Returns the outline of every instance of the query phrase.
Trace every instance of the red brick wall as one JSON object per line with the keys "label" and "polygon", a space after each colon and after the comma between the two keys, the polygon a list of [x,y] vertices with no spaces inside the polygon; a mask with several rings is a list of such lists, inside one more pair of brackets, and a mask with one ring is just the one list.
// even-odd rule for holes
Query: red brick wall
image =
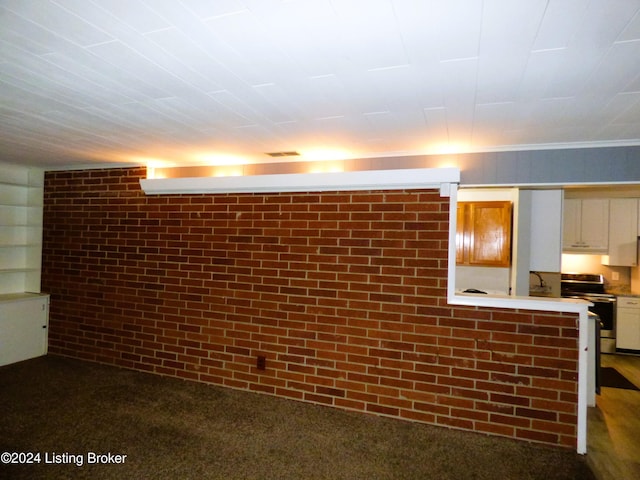
{"label": "red brick wall", "polygon": [[[448,200],[435,191],[415,191],[145,196],[138,184],[144,168],[47,173],[45,191],[43,290],[51,293],[50,352],[134,369],[338,407],[534,441],[574,447],[576,438],[577,386],[577,319],[574,315],[449,306],[446,301],[448,230]],[[256,356],[266,356],[266,371],[256,369]]]}

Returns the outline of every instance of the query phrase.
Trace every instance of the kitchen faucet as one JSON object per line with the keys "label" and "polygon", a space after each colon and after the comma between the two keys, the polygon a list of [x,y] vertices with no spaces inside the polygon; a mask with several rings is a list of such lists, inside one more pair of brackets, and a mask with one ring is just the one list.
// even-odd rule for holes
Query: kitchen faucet
{"label": "kitchen faucet", "polygon": [[539,286],[542,288],[546,286],[544,279],[542,277],[539,272],[533,271],[531,271],[530,274],[537,276],[540,281],[540,282]]}

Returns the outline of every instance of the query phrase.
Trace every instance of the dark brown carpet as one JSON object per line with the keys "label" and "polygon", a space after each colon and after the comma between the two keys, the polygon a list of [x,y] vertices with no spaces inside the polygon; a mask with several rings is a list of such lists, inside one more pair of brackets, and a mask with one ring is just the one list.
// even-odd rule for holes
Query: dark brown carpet
{"label": "dark brown carpet", "polygon": [[[146,374],[59,357],[48,356],[0,368],[0,452],[38,452],[42,463],[29,465],[0,465],[0,479],[10,479],[393,479],[484,479],[519,480],[594,479],[582,457],[570,451],[362,414]],[[87,464],[91,453],[127,455],[124,464]],[[72,463],[44,463],[55,459]]]}
{"label": "dark brown carpet", "polygon": [[612,367],[602,367],[600,371],[601,379],[601,386],[605,387],[625,389],[634,390],[638,390],[640,389],[620,373],[616,369]]}

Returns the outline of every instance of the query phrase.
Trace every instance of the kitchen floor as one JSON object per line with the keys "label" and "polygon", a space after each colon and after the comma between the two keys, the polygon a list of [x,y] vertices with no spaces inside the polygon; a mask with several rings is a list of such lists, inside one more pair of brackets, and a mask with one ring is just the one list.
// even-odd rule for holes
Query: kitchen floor
{"label": "kitchen floor", "polygon": [[[597,407],[588,408],[588,449],[587,460],[598,480],[640,480],[640,391],[615,388],[602,387],[601,392],[596,399]],[[640,387],[640,356],[607,354],[602,356],[601,363],[602,367],[613,367],[635,385]]]}

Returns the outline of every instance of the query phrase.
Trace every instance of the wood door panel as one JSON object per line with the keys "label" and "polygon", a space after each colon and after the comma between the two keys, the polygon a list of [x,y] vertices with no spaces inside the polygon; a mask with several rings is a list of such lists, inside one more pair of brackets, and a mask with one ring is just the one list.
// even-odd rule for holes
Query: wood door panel
{"label": "wood door panel", "polygon": [[461,202],[458,206],[457,216],[458,222],[456,240],[456,256],[458,264],[480,266],[489,266],[506,267],[510,265],[511,259],[511,203],[506,201],[495,201],[493,202]]}

